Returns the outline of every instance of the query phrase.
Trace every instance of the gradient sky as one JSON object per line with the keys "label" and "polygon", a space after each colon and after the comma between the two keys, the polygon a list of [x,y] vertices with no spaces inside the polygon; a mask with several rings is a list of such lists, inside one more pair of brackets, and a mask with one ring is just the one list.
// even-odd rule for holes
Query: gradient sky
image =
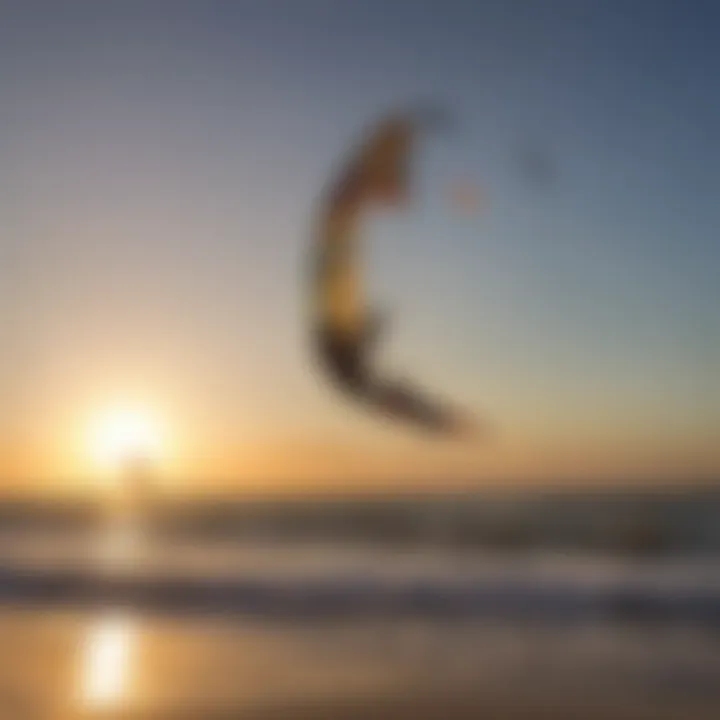
{"label": "gradient sky", "polygon": [[[0,19],[0,474],[7,478],[68,476],[86,471],[81,438],[93,416],[119,400],[140,401],[164,417],[172,447],[172,475],[238,479],[238,483],[326,480],[342,483],[469,479],[689,478],[720,475],[720,201],[720,84],[719,7],[713,2],[542,0],[286,0],[42,2],[1,0]],[[411,213],[373,221],[367,247],[372,291],[392,312],[395,327],[386,348],[386,362],[486,415],[498,428],[493,443],[469,447],[438,445],[359,412],[334,396],[310,370],[303,321],[303,272],[318,192],[359,130],[389,109],[420,98],[438,98],[457,115],[458,129],[421,147],[418,161],[420,201]],[[524,177],[518,159],[526,143],[540,143],[558,169],[553,183],[537,186]],[[472,216],[453,213],[446,191],[460,177],[480,187],[484,211]]]}

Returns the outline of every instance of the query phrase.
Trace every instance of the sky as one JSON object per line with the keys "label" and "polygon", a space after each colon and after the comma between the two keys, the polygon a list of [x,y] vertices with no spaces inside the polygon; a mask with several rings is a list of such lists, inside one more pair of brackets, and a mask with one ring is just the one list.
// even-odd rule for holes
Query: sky
{"label": "sky", "polygon": [[[716,41],[720,10],[714,2],[547,0],[343,0],[1,1],[0,16],[0,475],[5,483],[62,482],[93,473],[85,438],[108,408],[130,405],[147,408],[166,435],[164,474],[177,483],[259,487],[321,483],[331,487],[510,482],[720,478],[720,240],[720,154],[716,134],[720,124],[720,49]],[[371,219],[365,246],[370,291],[390,313],[392,326],[382,354],[385,362],[482,415],[496,428],[491,440],[463,445],[433,441],[360,411],[334,394],[311,367],[305,311],[307,260],[320,191],[360,132],[386,112],[421,99],[437,100],[452,110],[457,127],[417,148],[417,201],[407,213]],[[529,143],[547,153],[556,172],[549,183],[530,182],[519,161]],[[448,200],[448,187],[460,179],[478,187],[481,212],[457,213]]]}

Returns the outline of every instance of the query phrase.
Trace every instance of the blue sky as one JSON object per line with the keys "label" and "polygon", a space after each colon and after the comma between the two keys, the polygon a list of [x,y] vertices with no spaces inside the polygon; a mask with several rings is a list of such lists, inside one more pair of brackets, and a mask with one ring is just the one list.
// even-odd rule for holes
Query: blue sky
{"label": "blue sky", "polygon": [[[417,162],[420,201],[410,214],[373,221],[367,244],[371,289],[391,311],[394,327],[386,352],[387,362],[492,417],[517,454],[524,443],[586,447],[626,457],[655,445],[670,448],[676,475],[718,469],[720,323],[719,181],[720,53],[716,42],[720,11],[713,2],[467,1],[288,0],[197,2],[1,2],[0,7],[0,287],[3,357],[0,361],[0,389],[7,400],[0,412],[7,453],[67,447],[84,411],[124,394],[146,398],[171,414],[195,463],[246,472],[240,457],[249,444],[311,437],[321,445],[367,443],[408,448],[403,432],[363,416],[333,397],[309,371],[304,334],[302,273],[319,192],[347,147],[368,122],[399,105],[428,97],[445,103],[457,118],[457,129],[422,145]],[[552,183],[537,187],[520,172],[519,155],[529,142],[543,146],[558,170]],[[453,213],[446,191],[459,177],[474,182],[482,193],[483,211],[472,217]]]}

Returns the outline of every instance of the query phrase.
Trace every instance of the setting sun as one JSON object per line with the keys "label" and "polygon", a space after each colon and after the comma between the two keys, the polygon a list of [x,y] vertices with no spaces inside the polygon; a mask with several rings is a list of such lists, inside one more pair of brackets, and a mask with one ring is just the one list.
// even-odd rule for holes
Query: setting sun
{"label": "setting sun", "polygon": [[108,411],[93,423],[90,433],[90,449],[95,462],[104,469],[116,471],[137,460],[141,460],[155,464],[161,460],[165,451],[165,438],[161,425],[155,417],[145,409],[131,408],[120,408]]}

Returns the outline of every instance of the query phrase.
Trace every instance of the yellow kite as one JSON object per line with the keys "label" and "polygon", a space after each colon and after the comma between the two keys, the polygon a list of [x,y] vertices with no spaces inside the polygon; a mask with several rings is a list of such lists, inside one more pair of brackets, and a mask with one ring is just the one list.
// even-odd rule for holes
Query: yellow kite
{"label": "yellow kite", "polygon": [[373,352],[382,324],[378,312],[368,307],[364,295],[358,255],[359,226],[363,211],[374,206],[396,207],[407,205],[410,193],[410,156],[425,119],[421,114],[409,112],[389,116],[373,127],[330,184],[322,201],[313,258],[312,288],[313,342],[321,366],[338,387],[359,401],[387,415],[433,432],[450,435],[464,434],[474,429],[475,423],[464,414],[439,402],[404,380],[384,378],[375,366]]}

